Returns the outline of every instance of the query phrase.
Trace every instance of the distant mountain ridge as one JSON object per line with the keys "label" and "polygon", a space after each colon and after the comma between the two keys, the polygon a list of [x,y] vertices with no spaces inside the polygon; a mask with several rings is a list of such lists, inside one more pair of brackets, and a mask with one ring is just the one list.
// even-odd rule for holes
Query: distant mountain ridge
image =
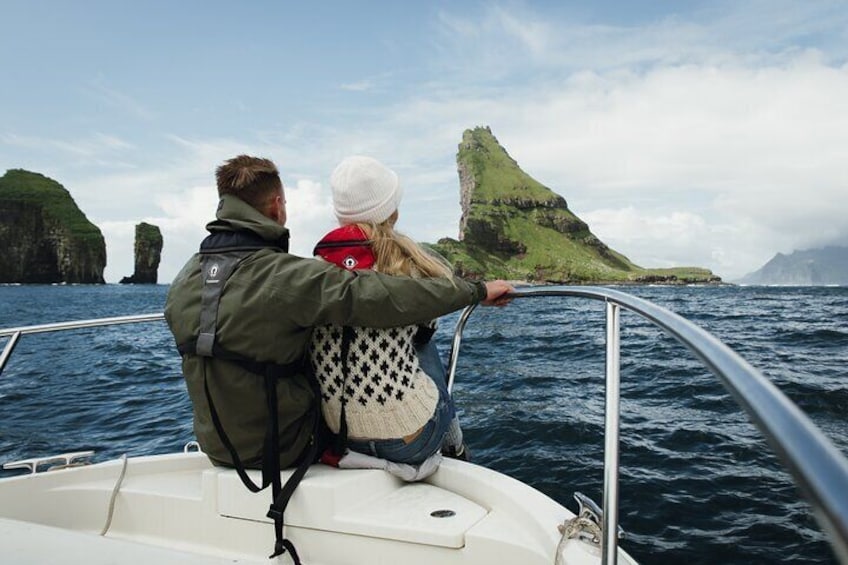
{"label": "distant mountain ridge", "polygon": [[827,246],[821,248],[795,251],[787,256],[779,252],[761,268],[736,282],[743,284],[781,285],[813,286],[822,285],[848,285],[848,247],[834,246]]}
{"label": "distant mountain ridge", "polygon": [[465,130],[457,155],[457,165],[460,182],[461,217],[459,239],[443,238],[433,247],[453,264],[458,274],[471,278],[500,278],[533,282],[566,283],[618,283],[622,282],[683,284],[690,283],[718,283],[722,281],[709,270],[695,267],[684,267],[668,269],[646,269],[634,264],[624,255],[610,248],[592,233],[588,225],[570,210],[565,199],[526,174],[499,143],[487,126]]}

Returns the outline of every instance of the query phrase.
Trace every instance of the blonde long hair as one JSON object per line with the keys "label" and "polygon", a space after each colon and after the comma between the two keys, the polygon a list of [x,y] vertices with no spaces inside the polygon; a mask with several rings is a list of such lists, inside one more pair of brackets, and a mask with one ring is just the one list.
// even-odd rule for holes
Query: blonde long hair
{"label": "blonde long hair", "polygon": [[393,226],[393,220],[389,219],[381,223],[358,223],[357,225],[372,242],[372,249],[376,258],[374,270],[391,275],[402,275],[416,277],[437,277],[452,278],[453,274],[450,266],[425,250],[410,238],[396,231]]}

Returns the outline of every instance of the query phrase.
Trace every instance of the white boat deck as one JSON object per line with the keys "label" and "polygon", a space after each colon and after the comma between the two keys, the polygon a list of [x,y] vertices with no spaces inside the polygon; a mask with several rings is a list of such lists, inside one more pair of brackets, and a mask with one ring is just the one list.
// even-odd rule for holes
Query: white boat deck
{"label": "white boat deck", "polygon": [[[202,453],[131,458],[114,504],[113,520],[105,536],[99,535],[107,521],[110,499],[123,465],[118,460],[96,465],[11,478],[0,482],[0,546],[11,563],[43,563],[57,561],[76,563],[268,563],[274,540],[272,521],[265,516],[270,503],[270,488],[257,494],[249,493],[233,470],[213,467]],[[286,536],[294,543],[305,565],[370,563],[436,564],[498,563],[553,564],[560,535],[557,526],[572,515],[567,510],[526,485],[480,466],[446,460],[429,482],[408,483],[380,470],[341,470],[321,465],[312,466],[293,496],[286,512]],[[598,548],[572,539],[566,546],[564,563],[598,563]],[[292,561],[286,554],[271,562],[288,563]],[[250,473],[258,483],[259,471]]]}

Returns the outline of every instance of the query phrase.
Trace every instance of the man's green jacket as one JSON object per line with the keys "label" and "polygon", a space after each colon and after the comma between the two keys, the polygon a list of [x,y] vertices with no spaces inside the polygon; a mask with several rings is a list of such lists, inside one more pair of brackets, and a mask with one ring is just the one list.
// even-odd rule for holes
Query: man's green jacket
{"label": "man's green jacket", "polygon": [[[422,323],[481,300],[486,296],[485,285],[457,279],[418,279],[388,276],[370,271],[350,272],[323,261],[298,257],[274,248],[256,250],[240,264],[226,282],[220,300],[217,322],[216,344],[225,349],[259,362],[289,364],[303,359],[313,326],[328,324],[385,327]],[[246,467],[260,467],[267,419],[263,378],[229,361],[183,354],[183,372],[193,406],[195,435],[202,449],[215,464],[232,465],[232,460],[213,425],[204,389],[204,378],[226,433]],[[310,416],[318,407],[305,370],[277,382],[277,395],[279,418],[279,454],[281,469],[294,465],[311,437]],[[200,324],[202,278],[199,253],[190,259],[171,284],[164,313],[178,346],[197,340]],[[287,238],[289,231],[235,196],[223,196],[215,220],[207,225],[209,232],[251,232],[272,243]]]}

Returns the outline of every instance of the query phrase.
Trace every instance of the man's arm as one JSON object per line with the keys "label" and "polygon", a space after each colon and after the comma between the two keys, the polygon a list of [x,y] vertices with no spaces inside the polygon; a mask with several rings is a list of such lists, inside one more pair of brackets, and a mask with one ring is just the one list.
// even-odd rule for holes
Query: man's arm
{"label": "man's arm", "polygon": [[485,282],[486,290],[486,298],[480,302],[485,306],[497,306],[501,307],[511,302],[512,297],[508,295],[514,291],[514,287],[505,281],[501,280],[497,280],[493,281]]}
{"label": "man's arm", "polygon": [[477,302],[489,305],[500,305],[506,302],[503,295],[512,291],[512,286],[503,281],[471,282],[458,278],[416,278],[386,275],[372,271],[351,272],[325,263],[309,260],[300,260],[305,263],[297,266],[298,285],[285,284],[275,285],[278,293],[289,294],[286,301],[298,305],[297,311],[291,313],[299,324],[305,327],[330,323],[374,327],[388,327],[425,322]]}

